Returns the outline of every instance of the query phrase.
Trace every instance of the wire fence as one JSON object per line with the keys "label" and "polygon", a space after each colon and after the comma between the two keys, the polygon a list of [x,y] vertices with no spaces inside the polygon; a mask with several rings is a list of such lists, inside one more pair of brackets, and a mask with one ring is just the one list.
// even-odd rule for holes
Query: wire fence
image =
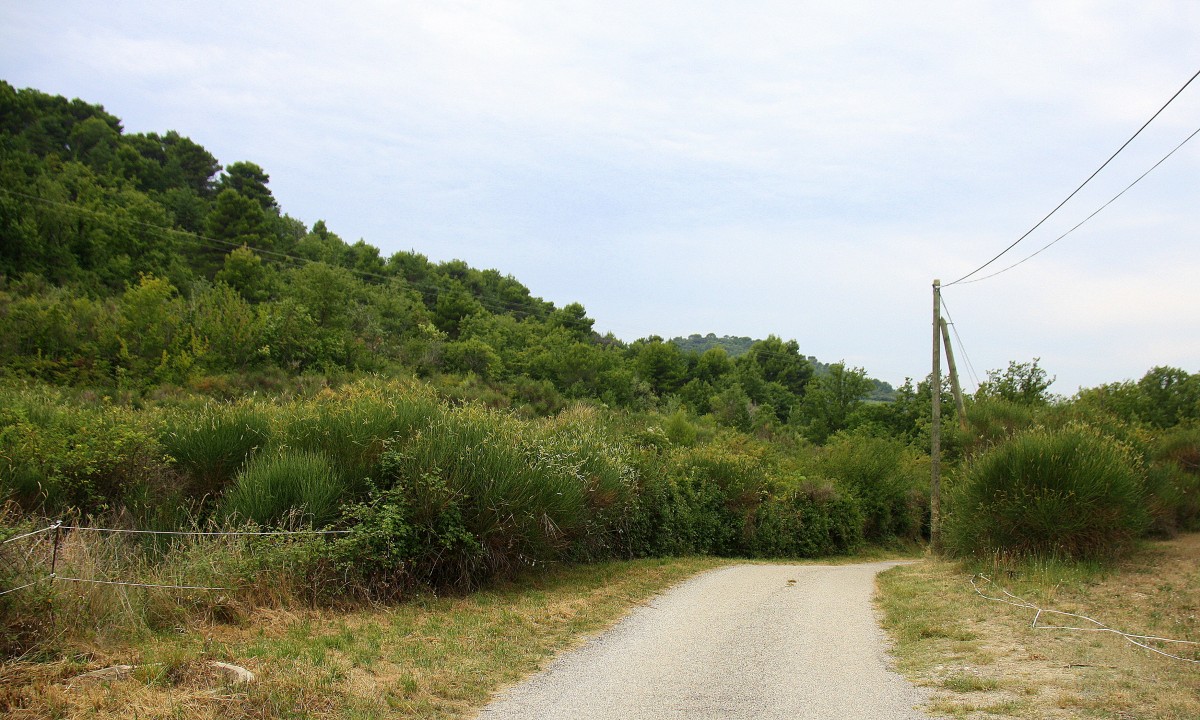
{"label": "wire fence", "polygon": [[[1171,659],[1200,665],[1200,660],[1185,657],[1168,652],[1149,643],[1158,643],[1181,646],[1200,646],[1200,642],[1160,637],[1126,632],[1112,628],[1093,618],[1080,614],[1044,608],[1015,595],[999,585],[986,575],[978,574],[971,577],[971,584],[976,594],[985,599],[1003,603],[1035,612],[1031,625],[1032,629],[1106,633],[1114,634],[1137,646]],[[1042,616],[1054,615],[1074,618],[1092,624],[1089,626],[1058,625],[1040,624]],[[982,580],[986,584],[997,589],[1004,597],[985,594],[980,588],[978,580]]]}
{"label": "wire fence", "polygon": [[[157,589],[199,591],[224,591],[230,588],[219,586],[139,582],[127,578],[103,579],[68,576],[59,574],[60,552],[69,533],[93,533],[115,535],[161,536],[214,538],[221,537],[275,537],[302,536],[313,537],[344,534],[349,530],[277,530],[257,531],[143,530],[70,525],[60,520],[47,526],[18,534],[0,541],[0,597],[35,587],[43,583],[66,582]],[[12,585],[4,587],[5,581]]]}

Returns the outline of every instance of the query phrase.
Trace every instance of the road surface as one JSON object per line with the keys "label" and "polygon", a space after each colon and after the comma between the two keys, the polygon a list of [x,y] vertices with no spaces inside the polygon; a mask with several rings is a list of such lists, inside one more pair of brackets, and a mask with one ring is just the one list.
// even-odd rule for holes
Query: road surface
{"label": "road surface", "polygon": [[721,719],[923,720],[927,717],[915,709],[926,697],[890,669],[870,599],[876,574],[898,563],[879,562],[846,566],[738,565],[705,573],[651,600],[609,631],[557,659],[542,672],[504,692],[479,714],[479,720],[616,720]]}

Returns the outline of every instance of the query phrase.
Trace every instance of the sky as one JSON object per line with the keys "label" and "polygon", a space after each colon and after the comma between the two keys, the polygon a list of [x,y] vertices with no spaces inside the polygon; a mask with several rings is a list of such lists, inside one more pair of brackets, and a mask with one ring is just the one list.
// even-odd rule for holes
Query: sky
{"label": "sky", "polygon": [[[132,132],[180,131],[226,163],[249,160],[265,168],[282,209],[309,225],[320,219],[349,243],[362,239],[388,254],[410,250],[512,275],[547,301],[583,304],[600,330],[625,340],[692,333],[796,339],[803,354],[856,366],[895,385],[931,372],[932,280],[948,284],[983,264],[1033,227],[1144,124],[1200,67],[1200,2],[1184,1],[719,2],[662,0],[427,2],[105,2],[0,0],[0,77],[12,84],[101,104]],[[945,288],[943,296],[961,343],[954,348],[968,390],[989,371],[1038,358],[1060,394],[1140,376],[1158,364],[1200,373],[1200,139],[1195,139],[1089,221],[1035,258],[992,279]],[[978,278],[1028,256],[1094,212],[1200,127],[1200,84],[1198,79],[1073,199]]]}

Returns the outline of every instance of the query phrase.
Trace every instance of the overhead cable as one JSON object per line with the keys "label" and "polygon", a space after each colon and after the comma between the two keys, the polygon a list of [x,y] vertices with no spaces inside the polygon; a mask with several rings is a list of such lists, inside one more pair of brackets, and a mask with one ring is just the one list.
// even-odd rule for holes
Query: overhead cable
{"label": "overhead cable", "polygon": [[964,280],[960,284],[970,284],[980,282],[997,276],[1026,262],[1066,237],[1107,207],[1133,187],[1193,138],[1200,133],[1199,127],[1184,140],[1140,176],[1105,203],[1074,226],[1036,251],[1017,262],[991,274],[970,280]]}
{"label": "overhead cable", "polygon": [[998,254],[974,270],[942,287],[950,287],[966,280],[989,266],[1016,246],[1031,234],[1060,209],[1091,181],[1098,174],[1119,154],[1154,120],[1200,75],[1198,70],[1189,80],[1172,95],[1170,99],[1106,160],[1073,191],[1069,195],[1033,226]]}
{"label": "overhead cable", "polygon": [[952,330],[957,341],[962,355],[965,361],[969,373],[977,389],[981,385],[980,380],[966,351],[966,349],[945,301],[944,295],[940,296],[942,309],[945,311],[947,323]]}

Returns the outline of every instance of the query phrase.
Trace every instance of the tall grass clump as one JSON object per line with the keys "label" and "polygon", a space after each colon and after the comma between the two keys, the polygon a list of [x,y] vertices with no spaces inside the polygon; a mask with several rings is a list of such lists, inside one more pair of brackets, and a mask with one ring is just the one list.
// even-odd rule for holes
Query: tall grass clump
{"label": "tall grass clump", "polygon": [[615,554],[625,552],[628,542],[628,528],[637,486],[637,474],[633,459],[634,451],[626,439],[605,424],[594,407],[586,405],[574,405],[537,425],[537,443],[542,460],[550,458],[581,487],[586,510],[585,524],[576,535],[570,553],[571,559],[584,560],[610,557]]}
{"label": "tall grass clump", "polygon": [[1038,408],[1031,405],[993,397],[973,400],[967,408],[966,413],[969,428],[968,445],[970,450],[978,451],[994,445],[1035,424]]}
{"label": "tall grass clump", "polygon": [[360,381],[342,387],[336,392],[325,390],[309,401],[279,409],[280,443],[289,447],[321,453],[331,459],[348,489],[355,493],[365,491],[369,480],[378,478],[381,459],[391,439],[399,437],[407,437],[426,425],[440,406],[431,392],[407,384]]}
{"label": "tall grass clump", "polygon": [[300,513],[304,523],[319,527],[330,524],[338,517],[345,487],[329,458],[321,453],[283,448],[277,451],[255,455],[238,474],[222,501],[225,515],[235,520],[251,521],[264,525],[277,525],[296,512]]}
{"label": "tall grass clump", "polygon": [[265,446],[270,438],[270,417],[262,408],[244,404],[233,405],[212,403],[194,413],[176,413],[165,422],[158,436],[159,440],[167,454],[174,460],[176,468],[184,480],[186,495],[195,499],[218,496],[229,485],[253,453]]}
{"label": "tall grass clump", "polygon": [[1149,452],[1150,464],[1147,480],[1148,500],[1153,521],[1152,529],[1156,534],[1169,536],[1180,530],[1194,530],[1200,528],[1200,427],[1190,426],[1180,426],[1162,432],[1156,437]]}
{"label": "tall grass clump", "polygon": [[1053,556],[1078,559],[1111,557],[1142,532],[1148,523],[1140,466],[1135,456],[1121,443],[1089,427],[1074,425],[1059,429],[1035,429],[1018,434],[973,459],[955,492],[946,529],[948,547],[957,554],[983,556],[1002,554],[1020,556]]}

